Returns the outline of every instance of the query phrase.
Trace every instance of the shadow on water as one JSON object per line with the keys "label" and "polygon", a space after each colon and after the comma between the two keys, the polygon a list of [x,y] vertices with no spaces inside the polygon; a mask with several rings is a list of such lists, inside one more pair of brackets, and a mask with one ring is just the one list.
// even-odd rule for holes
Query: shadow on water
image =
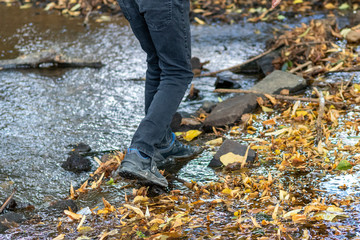
{"label": "shadow on water", "polygon": [[[47,49],[54,49],[69,56],[91,60],[101,60],[106,66],[101,69],[76,69],[0,71],[0,199],[9,194],[14,186],[18,189],[15,199],[21,202],[28,202],[38,209],[44,208],[53,201],[67,197],[71,181],[75,187],[87,179],[88,173],[76,174],[65,171],[60,166],[67,156],[68,145],[80,142],[88,143],[95,151],[114,149],[124,150],[130,142],[131,137],[143,115],[143,98],[144,84],[142,80],[145,74],[145,56],[126,22],[120,18],[107,23],[92,23],[89,28],[84,28],[80,19],[69,19],[37,9],[20,10],[16,7],[0,6],[0,59],[7,59]],[[265,40],[271,38],[272,30],[267,23],[250,24],[241,22],[233,25],[192,26],[193,56],[197,56],[203,61],[208,60],[212,61],[205,67],[215,70],[235,65],[261,52],[265,47]],[[205,151],[196,159],[191,161],[180,169],[179,176],[186,181],[195,180],[203,183],[217,179],[213,171],[206,166],[212,157],[210,151]],[[116,202],[123,202],[124,190],[120,188],[126,183],[120,183],[115,186],[104,186],[101,192],[93,192],[77,202],[83,207],[101,204],[101,196]],[[198,109],[203,100],[218,101],[218,95],[213,94],[214,78],[193,79],[196,87],[201,90],[202,101],[183,102],[179,110],[191,113]],[[253,76],[240,76],[239,77],[243,88],[250,88],[257,79]],[[181,184],[175,183],[175,187],[184,188]],[[254,30],[259,30],[260,34],[255,34]]]}

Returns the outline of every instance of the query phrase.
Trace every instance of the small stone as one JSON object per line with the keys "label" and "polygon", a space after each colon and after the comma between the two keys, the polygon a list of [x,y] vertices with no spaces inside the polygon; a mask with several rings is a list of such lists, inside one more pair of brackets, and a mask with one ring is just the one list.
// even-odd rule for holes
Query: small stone
{"label": "small stone", "polygon": [[82,156],[77,152],[73,152],[67,159],[66,161],[62,163],[61,167],[68,171],[74,172],[77,173],[90,171],[92,166],[91,163],[91,161],[87,158]]}
{"label": "small stone", "polygon": [[66,200],[61,200],[56,202],[52,204],[47,208],[50,210],[55,210],[61,212],[64,210],[68,210],[69,208],[70,207],[73,212],[77,212],[78,210],[78,208],[74,200],[68,199]]}
{"label": "small stone", "polygon": [[218,88],[225,89],[236,89],[241,88],[241,86],[238,82],[226,77],[220,76],[218,76],[216,81],[215,84],[215,89],[220,89]]}
{"label": "small stone", "polygon": [[[235,141],[227,139],[224,142],[213,158],[210,162],[208,166],[211,167],[217,168],[218,167],[222,167],[223,165],[221,161],[220,162],[220,157],[226,154],[231,152],[236,155],[245,156],[248,146],[244,145],[241,144]],[[255,160],[257,155],[255,151],[251,149],[249,149],[248,154],[246,161],[248,163],[253,163]]]}
{"label": "small stone", "polygon": [[13,212],[10,212],[0,215],[0,233],[2,233],[4,232],[16,223],[21,223],[25,221],[26,219],[24,215],[17,213]]}

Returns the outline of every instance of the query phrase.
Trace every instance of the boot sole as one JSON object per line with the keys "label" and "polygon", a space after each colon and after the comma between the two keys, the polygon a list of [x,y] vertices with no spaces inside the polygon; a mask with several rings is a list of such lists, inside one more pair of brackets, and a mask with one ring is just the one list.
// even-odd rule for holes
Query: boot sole
{"label": "boot sole", "polygon": [[[150,179],[145,177],[145,176],[138,174],[133,170],[126,168],[121,168],[123,169],[119,170],[119,175],[124,178],[132,180],[136,180],[140,182],[144,185],[151,186],[151,185],[155,185],[163,187],[167,187],[169,185],[167,184],[159,182],[161,181],[156,181],[156,179]],[[155,177],[157,178],[156,175]]]}

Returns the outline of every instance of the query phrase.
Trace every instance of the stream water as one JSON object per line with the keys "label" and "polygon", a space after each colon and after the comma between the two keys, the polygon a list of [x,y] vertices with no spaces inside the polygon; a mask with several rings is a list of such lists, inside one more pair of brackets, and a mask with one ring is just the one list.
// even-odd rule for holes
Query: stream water
{"label": "stream water", "polygon": [[[82,142],[89,144],[94,151],[126,148],[130,142],[132,135],[143,116],[143,98],[144,84],[143,79],[146,67],[144,54],[126,22],[122,19],[115,19],[110,22],[97,23],[93,22],[87,28],[83,26],[81,19],[69,19],[53,13],[49,14],[39,9],[20,9],[16,7],[7,7],[0,5],[0,59],[10,59],[18,56],[48,49],[54,49],[71,57],[92,60],[101,60],[106,66],[100,69],[55,69],[4,71],[0,72],[0,200],[9,195],[13,187],[17,188],[15,200],[32,204],[38,209],[45,208],[53,201],[62,199],[68,195],[70,184],[77,185],[81,183],[88,177],[88,173],[77,174],[66,171],[59,166],[67,157],[67,153],[71,148],[67,145]],[[208,60],[212,61],[205,67],[214,70],[234,65],[263,51],[267,39],[271,38],[273,29],[270,24],[264,23],[250,24],[241,22],[233,25],[192,26],[192,36],[193,56],[197,56],[203,61]],[[210,152],[206,151],[179,171],[179,176],[184,179],[204,182],[217,178],[212,169],[206,167],[211,158]],[[202,100],[182,103],[180,110],[190,113],[196,111],[204,100],[218,101],[218,96],[213,94],[214,78],[194,79],[193,83],[201,92]],[[101,193],[94,193],[79,202],[82,207],[95,205],[101,202],[102,196],[115,202],[123,199],[121,185],[113,187],[105,187]],[[256,76],[237,75],[244,89],[249,88],[257,80]]]}

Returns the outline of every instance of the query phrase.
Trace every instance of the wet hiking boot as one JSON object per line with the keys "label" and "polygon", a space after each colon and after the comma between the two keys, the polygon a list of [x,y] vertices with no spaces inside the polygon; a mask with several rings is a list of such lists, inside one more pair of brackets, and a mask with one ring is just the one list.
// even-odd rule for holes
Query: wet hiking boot
{"label": "wet hiking boot", "polygon": [[137,149],[128,149],[128,150],[121,164],[121,167],[117,171],[118,174],[126,179],[137,180],[142,184],[147,185],[157,185],[163,187],[167,187],[168,183],[166,179],[159,171],[154,160],[150,158],[144,158]]}
{"label": "wet hiking boot", "polygon": [[[165,159],[173,158],[174,159],[189,159],[194,157],[200,153],[201,153],[202,149],[202,148],[194,146],[186,145],[182,144],[181,142],[177,140],[175,135],[176,134],[172,133],[173,137],[173,140],[169,147],[161,149],[158,149],[159,154]],[[157,158],[155,158],[156,163],[157,162]]]}

